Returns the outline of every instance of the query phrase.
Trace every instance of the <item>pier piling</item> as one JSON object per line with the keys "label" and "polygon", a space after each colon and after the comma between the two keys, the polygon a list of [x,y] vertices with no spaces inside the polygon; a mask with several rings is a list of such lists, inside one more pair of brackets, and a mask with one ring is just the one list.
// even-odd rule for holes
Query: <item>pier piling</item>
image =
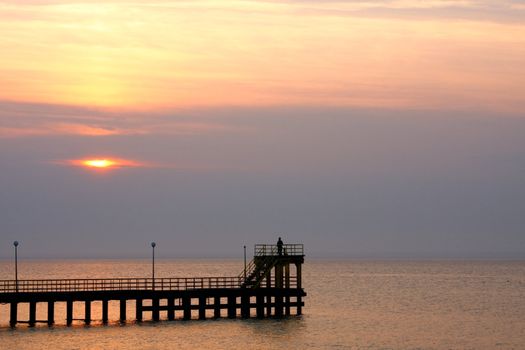
{"label": "pier piling", "polygon": [[141,322],[143,318],[142,311],[143,313],[143,301],[141,298],[137,298],[136,301],[136,315],[135,317],[137,322]]}
{"label": "pier piling", "polygon": [[91,323],[91,302],[90,300],[86,300],[85,303],[85,324],[88,325]]}
{"label": "pier piling", "polygon": [[67,300],[66,303],[66,323],[68,326],[72,324],[73,320],[73,301],[71,300]]}
{"label": "pier piling", "polygon": [[35,326],[36,320],[36,303],[35,301],[31,301],[29,304],[29,322],[28,322],[31,327]]}
{"label": "pier piling", "polygon": [[167,308],[168,306],[167,314],[168,320],[171,321],[175,319],[175,302],[174,298],[170,297],[167,301]]}
{"label": "pier piling", "polygon": [[10,324],[12,327],[16,326],[17,322],[17,315],[18,303],[16,302],[11,302],[10,305]]}
{"label": "pier piling", "polygon": [[261,294],[257,294],[256,299],[256,314],[257,318],[264,318],[264,296]]}
{"label": "pier piling", "polygon": [[200,296],[199,299],[199,319],[204,320],[202,319],[206,319],[206,306],[207,298],[204,296]]}
{"label": "pier piling", "polygon": [[214,309],[214,318],[220,318],[221,316],[221,300],[220,296],[215,296],[214,299],[214,305],[213,303]]}
{"label": "pier piling", "polygon": [[108,322],[108,299],[103,299],[102,302],[102,323],[105,324]]}
{"label": "pier piling", "polygon": [[51,326],[54,324],[54,302],[52,301],[48,301],[47,306],[47,323],[50,327]]}
{"label": "pier piling", "polygon": [[152,301],[152,319],[155,321],[159,321],[160,319],[160,315],[159,304],[160,302],[158,298],[153,298]]}
{"label": "pier piling", "polygon": [[229,295],[227,301],[228,299],[228,318],[235,318],[236,316],[236,300],[235,296],[231,295]]}
{"label": "pier piling", "polygon": [[124,323],[126,320],[126,303],[126,299],[120,299],[120,317],[119,319],[121,323]]}

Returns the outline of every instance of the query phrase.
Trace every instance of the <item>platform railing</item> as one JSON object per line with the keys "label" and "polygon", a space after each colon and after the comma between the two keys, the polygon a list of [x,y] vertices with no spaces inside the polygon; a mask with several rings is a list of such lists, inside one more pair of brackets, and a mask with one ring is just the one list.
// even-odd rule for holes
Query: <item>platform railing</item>
{"label": "platform railing", "polygon": [[244,280],[238,277],[195,277],[193,278],[156,278],[153,284],[153,279],[149,278],[128,278],[106,279],[54,279],[32,280],[0,280],[0,293],[28,292],[53,292],[108,291],[141,290],[172,291],[177,290],[207,289],[228,288],[239,288]]}
{"label": "platform railing", "polygon": [[254,248],[254,256],[262,256],[277,255],[300,256],[304,255],[304,244],[283,244],[280,253],[279,250],[279,245],[273,244],[256,244]]}

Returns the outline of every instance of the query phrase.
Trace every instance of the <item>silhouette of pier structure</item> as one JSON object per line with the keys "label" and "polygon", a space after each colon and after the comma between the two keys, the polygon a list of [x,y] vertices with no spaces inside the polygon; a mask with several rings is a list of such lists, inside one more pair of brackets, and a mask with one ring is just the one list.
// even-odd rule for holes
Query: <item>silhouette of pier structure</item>
{"label": "silhouette of pier structure", "polygon": [[[206,319],[211,313],[213,318],[227,317],[232,318],[240,317],[247,318],[281,317],[295,314],[300,315],[304,305],[303,298],[306,294],[302,287],[302,265],[304,261],[304,249],[302,244],[284,244],[279,240],[278,245],[255,244],[253,259],[238,276],[228,277],[160,278],[74,279],[12,280],[0,280],[0,304],[10,304],[10,324],[13,328],[19,321],[33,326],[38,322],[44,322],[51,326],[55,323],[55,303],[66,303],[66,323],[69,327],[73,322],[73,308],[80,303],[84,304],[84,322],[89,325],[92,320],[91,306],[93,302],[102,302],[102,323],[106,324],[108,320],[109,301],[119,302],[119,321],[127,322],[127,301],[135,301],[135,320],[139,322],[145,318],[145,313],[150,313],[152,321],[163,319],[172,320],[179,319],[188,320],[193,318]],[[18,319],[18,305],[24,303],[29,304],[29,314],[27,322]],[[42,321],[37,318],[37,303],[47,303],[47,317]]]}

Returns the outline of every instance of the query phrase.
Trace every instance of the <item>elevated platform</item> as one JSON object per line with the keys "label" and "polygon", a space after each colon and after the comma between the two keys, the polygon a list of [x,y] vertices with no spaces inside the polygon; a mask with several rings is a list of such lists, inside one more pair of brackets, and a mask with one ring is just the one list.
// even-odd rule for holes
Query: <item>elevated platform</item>
{"label": "elevated platform", "polygon": [[[246,288],[260,288],[261,286],[281,288],[301,288],[301,267],[304,262],[304,246],[299,244],[264,245],[259,243],[254,250],[254,257],[252,261],[245,271],[245,277],[241,287]],[[295,266],[295,273],[291,273],[290,266]]]}

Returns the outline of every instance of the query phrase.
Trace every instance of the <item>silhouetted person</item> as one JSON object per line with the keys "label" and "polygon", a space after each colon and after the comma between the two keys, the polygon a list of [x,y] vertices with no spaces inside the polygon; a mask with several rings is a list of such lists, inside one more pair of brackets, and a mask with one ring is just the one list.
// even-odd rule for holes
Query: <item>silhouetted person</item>
{"label": "silhouetted person", "polygon": [[277,245],[278,255],[281,256],[283,251],[283,240],[282,242],[281,237],[279,237],[277,243]]}

